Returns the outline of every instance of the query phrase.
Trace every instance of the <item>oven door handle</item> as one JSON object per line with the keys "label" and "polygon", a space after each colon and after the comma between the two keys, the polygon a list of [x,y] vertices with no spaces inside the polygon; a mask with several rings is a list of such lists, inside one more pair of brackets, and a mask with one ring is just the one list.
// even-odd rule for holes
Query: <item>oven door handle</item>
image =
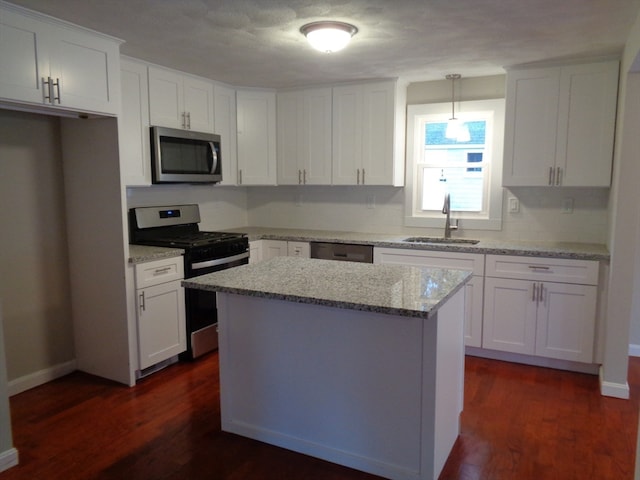
{"label": "oven door handle", "polygon": [[223,265],[227,263],[230,263],[250,257],[248,252],[244,252],[244,253],[233,256],[202,262],[192,263],[191,265],[191,269],[194,270],[202,269],[216,266]]}

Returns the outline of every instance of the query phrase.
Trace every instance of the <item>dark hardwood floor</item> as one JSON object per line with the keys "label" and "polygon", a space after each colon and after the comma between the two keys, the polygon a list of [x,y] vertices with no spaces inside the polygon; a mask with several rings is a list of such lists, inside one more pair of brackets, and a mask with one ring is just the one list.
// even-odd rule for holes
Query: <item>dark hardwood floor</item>
{"label": "dark hardwood floor", "polygon": [[[11,398],[14,442],[19,451],[20,465],[0,474],[0,480],[29,479],[189,479],[236,480],[240,479],[371,480],[377,477],[220,431],[218,367],[218,354],[211,354],[197,362],[176,364],[147,378],[132,389],[78,372]],[[640,397],[640,359],[630,360],[631,401],[599,396],[597,377],[468,357],[466,367],[465,402],[461,434],[440,479],[582,479],[632,479]]]}

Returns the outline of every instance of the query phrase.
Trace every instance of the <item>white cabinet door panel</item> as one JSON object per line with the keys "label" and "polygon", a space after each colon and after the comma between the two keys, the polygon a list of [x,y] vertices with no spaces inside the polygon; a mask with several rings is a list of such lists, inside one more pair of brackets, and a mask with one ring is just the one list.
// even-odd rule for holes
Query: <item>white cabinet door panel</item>
{"label": "white cabinet door panel", "polygon": [[184,298],[184,290],[180,285],[181,281],[175,281],[145,288],[138,291],[138,307],[139,351],[140,369],[147,368],[182,352],[186,350],[186,336]]}
{"label": "white cabinet door panel", "polygon": [[588,363],[593,362],[595,319],[597,292],[597,287],[591,286],[551,283],[542,283],[542,299],[538,307],[538,316],[536,346],[536,354],[547,357]]}
{"label": "white cabinet door panel", "polygon": [[483,347],[508,352],[532,355],[535,353],[536,329],[536,303],[533,297],[533,282],[518,280],[493,278],[487,277],[485,282],[484,320],[483,329]]}

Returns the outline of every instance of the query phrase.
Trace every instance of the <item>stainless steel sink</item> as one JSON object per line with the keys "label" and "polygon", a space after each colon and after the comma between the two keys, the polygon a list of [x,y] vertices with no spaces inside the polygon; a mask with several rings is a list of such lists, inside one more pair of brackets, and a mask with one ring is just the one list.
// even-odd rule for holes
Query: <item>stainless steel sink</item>
{"label": "stainless steel sink", "polygon": [[410,237],[403,240],[404,242],[415,243],[421,243],[444,244],[463,244],[474,245],[480,242],[479,240],[471,239],[455,238],[433,237]]}

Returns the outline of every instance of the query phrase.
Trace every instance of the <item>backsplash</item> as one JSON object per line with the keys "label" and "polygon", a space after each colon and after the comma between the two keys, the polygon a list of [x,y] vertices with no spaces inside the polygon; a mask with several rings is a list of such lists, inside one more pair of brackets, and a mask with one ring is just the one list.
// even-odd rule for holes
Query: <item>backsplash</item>
{"label": "backsplash", "polygon": [[[441,235],[441,229],[404,227],[404,189],[391,187],[323,187],[319,186],[291,187],[274,187],[247,188],[248,223],[252,226],[350,231],[382,233]],[[465,230],[463,220],[460,231],[453,233],[458,236],[527,241],[557,241],[595,243],[606,243],[607,237],[609,189],[588,189],[515,188],[504,192],[503,224],[501,231],[476,230]],[[520,210],[516,213],[508,213],[507,202],[510,197],[518,198]],[[563,213],[563,206],[567,198],[571,200],[573,213]]]}

